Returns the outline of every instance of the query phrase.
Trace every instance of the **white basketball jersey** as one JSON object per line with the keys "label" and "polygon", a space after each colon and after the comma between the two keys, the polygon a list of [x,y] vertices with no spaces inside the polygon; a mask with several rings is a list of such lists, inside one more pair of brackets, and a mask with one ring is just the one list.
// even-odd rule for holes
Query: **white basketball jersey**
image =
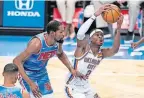
{"label": "white basketball jersey", "polygon": [[66,85],[74,88],[80,91],[82,91],[82,92],[87,90],[90,89],[89,82],[88,84],[88,79],[91,73],[100,62],[103,58],[103,53],[102,55],[101,49],[95,57],[90,49],[89,51],[85,53],[82,57],[79,58],[75,58],[74,65],[74,69],[76,69],[81,73],[87,77],[87,78],[86,80],[82,79],[81,79],[78,77],[74,77],[71,75],[69,76],[66,84],[68,84]]}

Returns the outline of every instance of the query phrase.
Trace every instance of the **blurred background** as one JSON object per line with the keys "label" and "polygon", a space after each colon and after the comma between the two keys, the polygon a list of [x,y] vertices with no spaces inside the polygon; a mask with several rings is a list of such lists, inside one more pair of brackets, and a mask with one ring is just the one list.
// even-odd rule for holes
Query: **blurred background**
{"label": "blurred background", "polygon": [[[61,21],[65,25],[65,29],[66,35],[64,45],[63,44],[64,49],[68,55],[72,56],[76,45],[76,34],[78,30],[82,23],[88,19],[94,12],[99,7],[103,4],[107,3],[111,3],[115,4],[121,8],[121,13],[125,14],[124,15],[124,19],[121,32],[122,37],[121,42],[121,46],[119,52],[113,57],[111,58],[115,58],[132,59],[130,58],[138,59],[142,59],[143,57],[143,52],[144,48],[143,47],[139,47],[139,48],[133,51],[130,47],[130,43],[139,39],[143,36],[143,2],[138,3],[140,4],[134,5],[137,7],[138,5],[138,14],[134,13],[136,16],[136,21],[130,23],[130,20],[134,19],[133,18],[133,16],[129,14],[130,5],[129,7],[129,1],[124,0],[121,4],[121,2],[112,0],[113,1],[91,0],[92,1],[86,0],[79,0],[81,1],[75,0],[56,0],[58,1],[52,0],[30,0],[30,3],[27,3],[27,0],[5,0],[0,2],[0,48],[0,55],[3,56],[14,56],[21,52],[25,47],[32,36],[45,31],[45,27],[46,25],[50,20],[55,19]],[[100,18],[96,19],[89,30],[88,29],[88,34],[92,29],[97,28],[104,30],[105,34],[105,42],[103,46],[104,47],[111,47],[113,40],[114,34],[115,36],[116,23],[112,24],[108,24],[100,17]],[[130,25],[130,24],[134,24],[131,27],[131,31],[129,31]]]}

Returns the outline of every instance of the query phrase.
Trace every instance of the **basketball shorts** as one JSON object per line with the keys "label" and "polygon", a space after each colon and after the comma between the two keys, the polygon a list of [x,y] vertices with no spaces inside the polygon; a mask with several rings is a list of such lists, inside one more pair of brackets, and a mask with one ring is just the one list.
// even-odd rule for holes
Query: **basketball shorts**
{"label": "basketball shorts", "polygon": [[65,94],[67,97],[68,98],[101,98],[98,96],[99,95],[95,93],[91,90],[93,89],[87,90],[89,91],[83,92],[79,91],[70,87],[66,86],[65,89]]}
{"label": "basketball shorts", "polygon": [[[42,95],[42,98],[54,98],[52,97],[53,95],[53,91],[51,86],[50,81],[48,77],[48,74],[46,70],[45,71],[43,70],[41,71],[36,72],[32,71],[34,72],[30,71],[25,71],[29,78],[34,82],[35,82],[39,89]],[[28,91],[30,94],[31,98],[34,98],[32,97],[33,95],[29,85],[28,84],[22,77],[20,74],[18,78],[20,84],[24,90]]]}

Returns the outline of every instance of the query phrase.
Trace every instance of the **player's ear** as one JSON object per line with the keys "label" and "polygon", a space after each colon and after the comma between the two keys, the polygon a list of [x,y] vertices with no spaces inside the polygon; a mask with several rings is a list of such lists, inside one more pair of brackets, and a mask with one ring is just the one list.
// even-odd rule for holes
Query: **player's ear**
{"label": "player's ear", "polygon": [[53,36],[55,36],[55,32],[54,31],[50,31],[50,35]]}

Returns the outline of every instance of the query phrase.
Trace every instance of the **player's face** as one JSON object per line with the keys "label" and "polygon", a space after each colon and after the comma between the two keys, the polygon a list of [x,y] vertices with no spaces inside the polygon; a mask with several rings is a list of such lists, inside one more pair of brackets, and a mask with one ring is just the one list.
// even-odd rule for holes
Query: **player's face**
{"label": "player's face", "polygon": [[102,46],[104,41],[104,36],[102,32],[97,32],[91,37],[91,41],[92,43],[97,45],[98,46]]}
{"label": "player's face", "polygon": [[64,26],[62,25],[60,25],[59,28],[55,33],[55,40],[58,41],[64,38]]}

